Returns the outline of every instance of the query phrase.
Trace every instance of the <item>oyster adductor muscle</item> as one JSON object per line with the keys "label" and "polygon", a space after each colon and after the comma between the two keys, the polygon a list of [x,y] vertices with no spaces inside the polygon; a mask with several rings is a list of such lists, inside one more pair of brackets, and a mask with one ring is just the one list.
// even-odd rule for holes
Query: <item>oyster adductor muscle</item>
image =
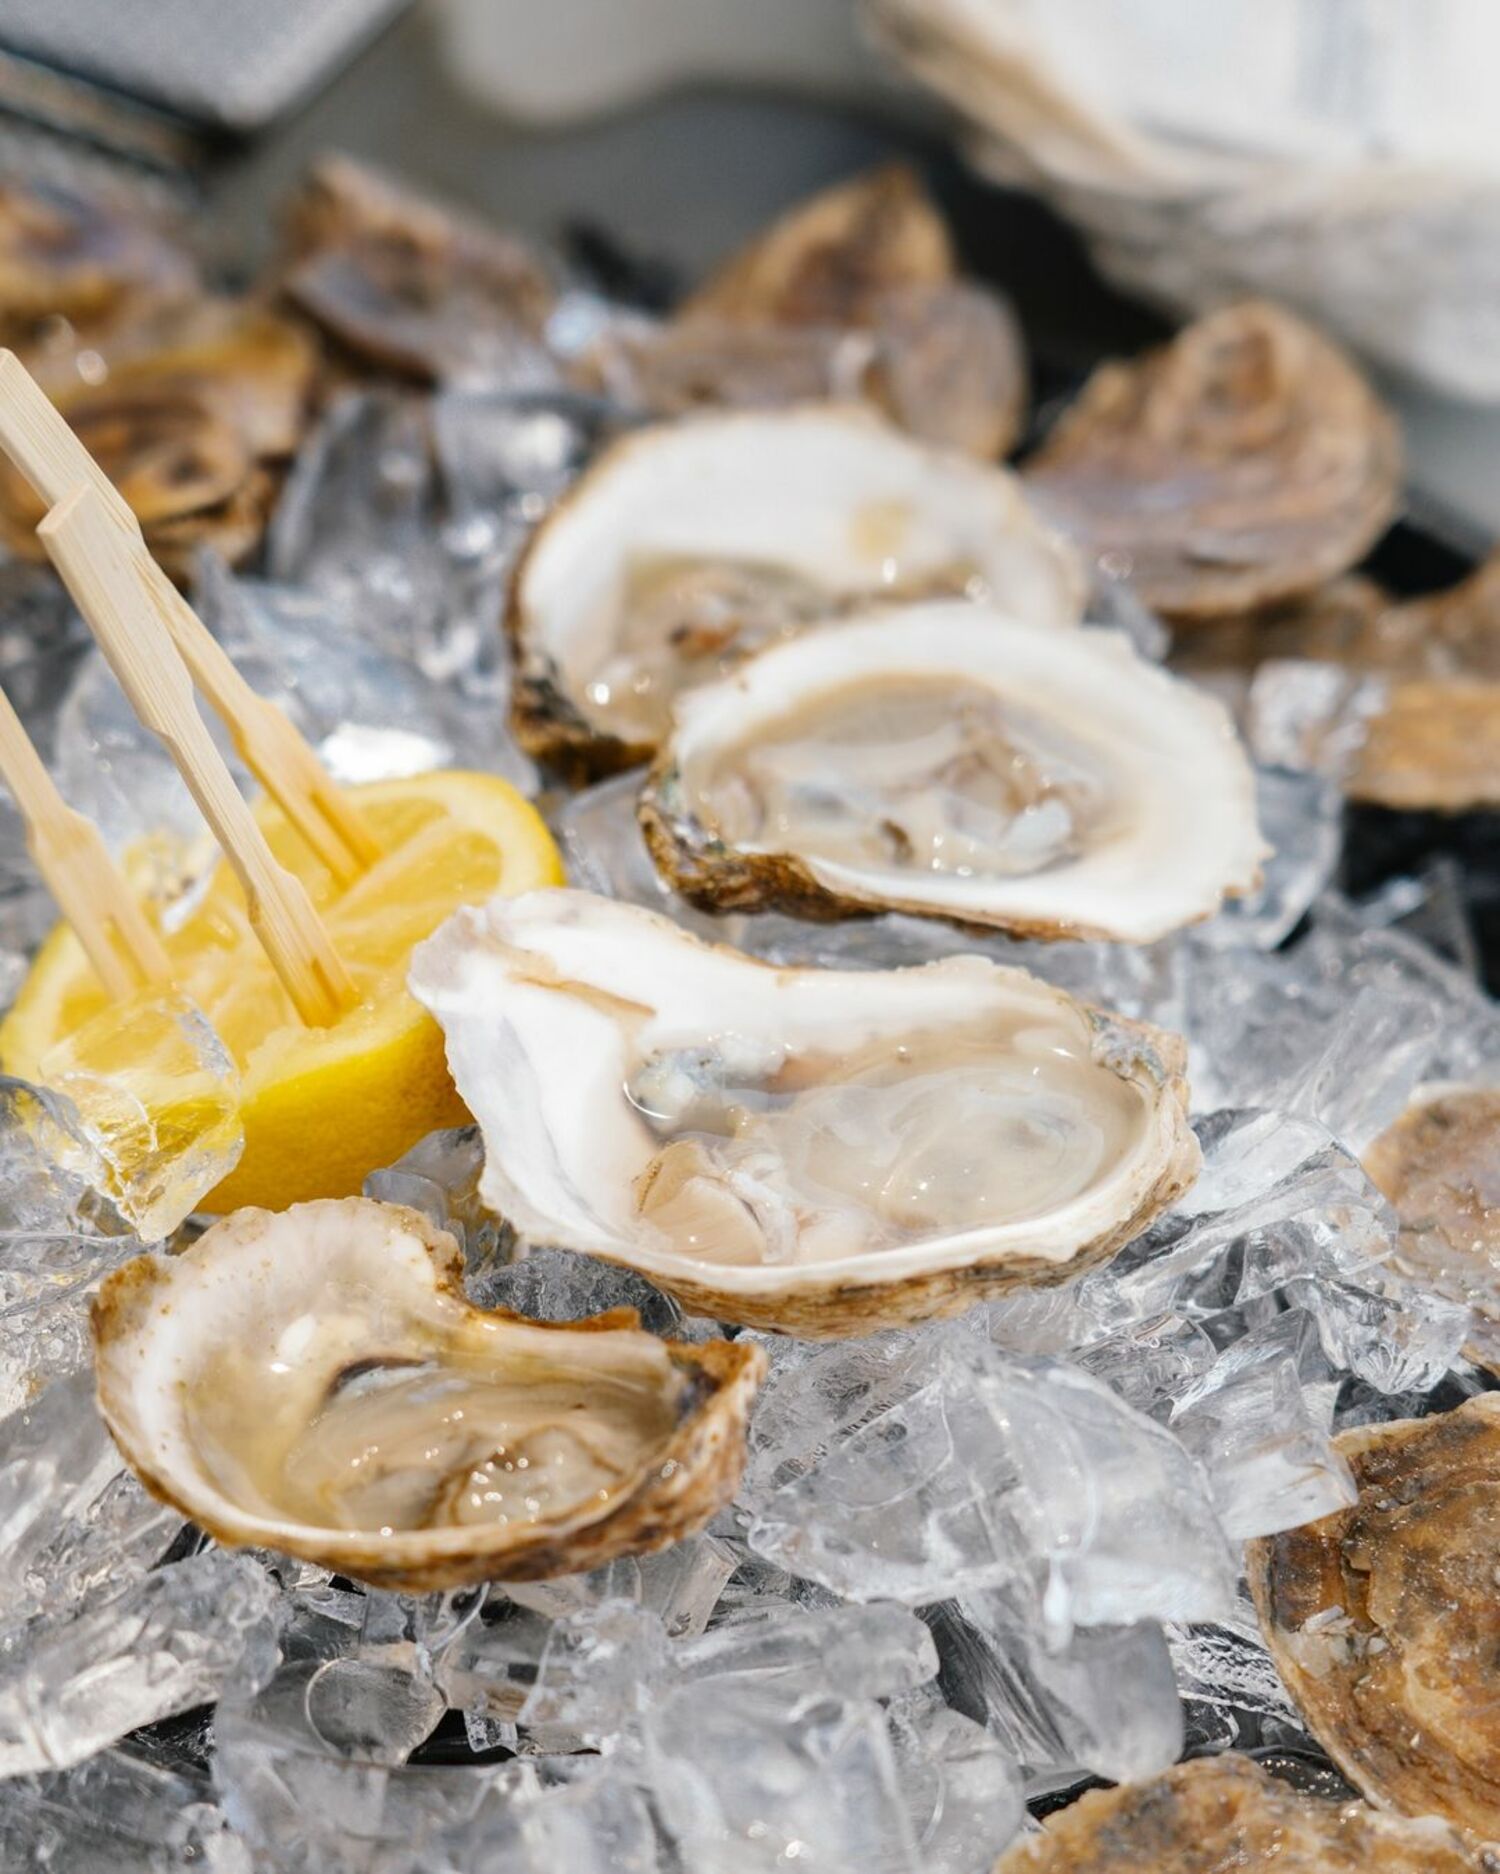
{"label": "oyster adductor muscle", "polygon": [[1439,1821],[1391,1818],[1360,1802],[1340,1802],[1299,1792],[1268,1774],[1249,1758],[1232,1752],[1182,1763],[1150,1781],[1091,1792],[1047,1818],[1039,1834],[1017,1843],[998,1863],[993,1874],[1217,1874],[1264,1869],[1280,1874],[1492,1874],[1494,1860]]}
{"label": "oyster adductor muscle", "polygon": [[750,1345],[674,1343],[641,1331],[633,1310],[551,1324],[466,1302],[458,1246],[413,1211],[360,1198],[233,1213],[178,1257],[140,1257],[103,1283],[93,1312],[99,1407],[126,1459],[149,1489],[225,1544],[271,1546],[375,1585],[416,1592],[489,1580],[524,1580],[585,1571],[618,1556],[661,1547],[698,1529],[732,1496],[744,1459],[744,1427],[765,1356]]}
{"label": "oyster adductor muscle", "polygon": [[1117,573],[1127,576],[1148,605],[1179,622],[1233,615],[1309,592],[1357,563],[1393,520],[1398,502],[1402,456],[1395,422],[1355,367],[1335,345],[1286,310],[1253,300],[1228,307],[1187,325],[1168,345],[1134,362],[1101,365],[1025,467],[1029,486],[1055,520]]}
{"label": "oyster adductor muscle", "polygon": [[1317,1522],[1257,1541],[1247,1549],[1247,1575],[1268,1646],[1309,1727],[1346,1776],[1374,1803],[1412,1816],[1437,1815],[1487,1841],[1500,1841],[1500,1700],[1494,1671],[1500,1643],[1500,1394],[1489,1391],[1444,1414],[1346,1431],[1335,1442],[1352,1467],[1360,1492],[1356,1505]]}

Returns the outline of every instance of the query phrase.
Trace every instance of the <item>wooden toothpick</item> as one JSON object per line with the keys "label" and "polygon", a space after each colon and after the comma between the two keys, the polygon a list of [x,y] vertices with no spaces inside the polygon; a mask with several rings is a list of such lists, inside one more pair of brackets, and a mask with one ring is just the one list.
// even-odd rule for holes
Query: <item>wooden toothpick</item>
{"label": "wooden toothpick", "polygon": [[22,817],[29,851],[43,879],[111,997],[121,999],[149,985],[169,982],[171,965],[158,935],[111,858],[95,824],[66,804],[39,757],[8,697],[0,690],[0,771]]}
{"label": "wooden toothpick", "polygon": [[143,580],[130,538],[91,479],[54,506],[36,531],[142,723],[162,740],[245,890],[252,927],[302,1019],[312,1025],[328,1025],[357,1000],[356,992],[300,882],[277,862],[198,713],[188,672],[173,644],[168,626]]}
{"label": "wooden toothpick", "polygon": [[142,576],[194,681],[225,724],[239,755],[339,882],[349,884],[381,856],[380,846],[356,809],[282,710],[252,690],[211,632],[149,554],[134,513],[14,353],[0,349],[0,448],[50,509],[82,485],[92,486],[109,515],[128,537]]}

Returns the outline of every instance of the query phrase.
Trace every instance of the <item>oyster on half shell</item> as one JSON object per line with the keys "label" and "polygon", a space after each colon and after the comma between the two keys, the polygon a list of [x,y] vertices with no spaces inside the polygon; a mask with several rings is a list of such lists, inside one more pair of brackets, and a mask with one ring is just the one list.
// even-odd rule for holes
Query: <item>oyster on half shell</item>
{"label": "oyster on half shell", "polygon": [[617,1556],[659,1548],[699,1528],[733,1493],[744,1459],[744,1427],[765,1356],[751,1345],[670,1343],[642,1331],[631,1309],[560,1324],[471,1307],[463,1298],[461,1253],[454,1241],[405,1208],[352,1198],[234,1213],[178,1257],[143,1256],[108,1278],[93,1307],[99,1407],[122,1453],[147,1487],[225,1544],[270,1546],[375,1585],[415,1592],[488,1580],[527,1580],[588,1570]]}
{"label": "oyster on half shell", "polygon": [[638,432],[608,447],[538,530],[516,571],[507,617],[518,660],[512,707],[517,734],[530,753],[597,774],[632,765],[653,753],[668,722],[672,699],[684,686],[719,675],[755,646],[789,635],[859,602],[936,591],[982,593],[1014,615],[1049,625],[1074,625],[1082,614],[1085,584],[1075,553],[1033,517],[1014,478],[1003,470],[924,447],[859,408],[806,407],[774,412],[711,414]]}
{"label": "oyster on half shell", "polygon": [[1489,1392],[1441,1415],[1343,1432],[1335,1442],[1352,1467],[1361,1492],[1355,1506],[1309,1525],[1254,1542],[1247,1549],[1246,1572],[1268,1648],[1310,1728],[1340,1768],[1373,1802],[1415,1816],[1438,1815],[1487,1841],[1500,1841],[1500,1705],[1492,1676],[1500,1645],[1500,1393]]}
{"label": "oyster on half shell", "polygon": [[1352,363],[1325,337],[1274,304],[1250,301],[1222,309],[1188,325],[1166,346],[1138,361],[1100,366],[1025,467],[1027,485],[1059,525],[1125,574],[1149,606],[1180,622],[1231,615],[1307,593],[1356,564],[1395,517],[1402,461],[1396,423]]}
{"label": "oyster on half shell", "polygon": [[1198,1166],[1177,1037],[1091,1009],[1029,975],[969,954],[915,967],[862,972],[776,968],[696,939],[661,915],[581,892],[550,889],[460,912],[414,953],[410,987],[444,1027],[453,1079],[485,1137],[481,1197],[531,1240],[582,1250],[633,1267],[700,1313],[816,1339],[945,1315],[1015,1286],[1058,1283],[1112,1254],[1188,1186]]}
{"label": "oyster on half shell", "polygon": [[1484,1874],[1492,1867],[1490,1857],[1436,1819],[1408,1820],[1384,1815],[1360,1801],[1342,1802],[1299,1792],[1236,1752],[1184,1762],[1147,1782],[1091,1791],[1045,1820],[1040,1832],[1016,1844],[998,1863],[993,1874],[1226,1874],[1232,1869],[1272,1868],[1282,1874]]}
{"label": "oyster on half shell", "polygon": [[684,695],[640,799],[641,825],[660,872],[696,904],[715,911],[779,907],[818,919],[896,910],[1045,937],[1096,937],[1145,943],[1215,911],[1225,895],[1251,889],[1267,850],[1257,828],[1252,771],[1222,705],[1138,656],[1121,633],[1085,628],[1064,632],[1018,622],[984,604],[933,600],[827,626],[753,656],[728,676]]}

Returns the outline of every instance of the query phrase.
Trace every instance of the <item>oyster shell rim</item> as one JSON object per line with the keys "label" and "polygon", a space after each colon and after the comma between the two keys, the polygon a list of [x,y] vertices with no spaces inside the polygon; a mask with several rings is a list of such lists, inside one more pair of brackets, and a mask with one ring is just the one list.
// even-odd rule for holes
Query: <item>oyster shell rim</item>
{"label": "oyster shell rim", "polygon": [[698,1529],[731,1498],[743,1468],[749,1409],[767,1365],[765,1352],[751,1343],[716,1340],[700,1343],[660,1340],[675,1368],[709,1389],[691,1400],[666,1446],[648,1461],[619,1497],[519,1533],[498,1524],[450,1525],[382,1534],[298,1524],[241,1511],[218,1485],[196,1490],[145,1449],[145,1435],[134,1417],[132,1376],[118,1364],[133,1346],[142,1359],[150,1342],[149,1316],[169,1313],[174,1276],[217,1231],[256,1243],[281,1220],[312,1208],[364,1206],[390,1220],[424,1252],[433,1295],[450,1297],[472,1314],[554,1332],[643,1332],[635,1309],[622,1308],[572,1321],[540,1322],[511,1309],[479,1309],[463,1294],[463,1253],[452,1236],[409,1207],[356,1198],[311,1200],[279,1212],[250,1207],[229,1214],[177,1257],[143,1254],[108,1275],[90,1309],[98,1409],[124,1461],[148,1492],[228,1547],[271,1546],[376,1587],[415,1592],[504,1580],[537,1580],[586,1571],[611,1560],[667,1546]]}

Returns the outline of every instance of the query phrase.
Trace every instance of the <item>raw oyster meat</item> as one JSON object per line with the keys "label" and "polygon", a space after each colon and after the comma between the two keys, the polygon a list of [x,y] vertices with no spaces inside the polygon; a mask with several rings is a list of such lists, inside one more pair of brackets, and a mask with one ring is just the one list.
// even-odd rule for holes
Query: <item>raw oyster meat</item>
{"label": "raw oyster meat", "polygon": [[1246,1571],[1267,1644],[1308,1725],[1340,1768],[1374,1803],[1412,1815],[1438,1815],[1488,1841],[1500,1840],[1500,1706],[1493,1687],[1494,1662],[1500,1649],[1500,1395],[1490,1391],[1445,1414],[1346,1431],[1335,1442],[1352,1466],[1361,1494],[1354,1508],[1249,1545]]}
{"label": "raw oyster meat", "polygon": [[858,409],[808,407],[775,412],[713,414],[638,432],[608,448],[537,532],[515,575],[508,624],[519,660],[512,703],[516,731],[529,752],[599,774],[649,757],[667,724],[672,699],[685,685],[719,675],[748,651],[861,601],[937,590],[982,593],[1015,616],[1049,625],[1072,625],[1083,613],[1083,575],[1073,551],[1036,520],[1007,472],[924,447]]}
{"label": "raw oyster meat", "polygon": [[1252,300],[1215,312],[1185,327],[1168,345],[1136,362],[1100,366],[1025,467],[1028,486],[1048,512],[1111,570],[1129,578],[1142,600],[1163,614],[1184,621],[1236,614],[1310,591],[1356,564],[1395,517],[1402,456],[1395,422],[1350,361],[1328,340],[1281,308]]}
{"label": "raw oyster meat", "polygon": [[1421,1090],[1406,1111],[1370,1145],[1363,1160],[1370,1177],[1396,1209],[1400,1222],[1396,1261],[1406,1275],[1473,1309],[1475,1322],[1469,1357],[1500,1373],[1500,1086],[1443,1086]]}
{"label": "raw oyster meat", "polygon": [[1301,1793],[1270,1775],[1249,1758],[1230,1752],[1180,1764],[1148,1782],[1092,1791],[1046,1820],[1040,1833],[1015,1845],[998,1863],[994,1874],[1227,1874],[1228,1869],[1275,1868],[1279,1874],[1339,1874],[1357,1869],[1363,1874],[1486,1874],[1490,1858],[1439,1821],[1398,1819],[1381,1814],[1361,1801],[1341,1802]]}
{"label": "raw oyster meat", "polygon": [[751,1345],[669,1343],[641,1331],[631,1309],[558,1325],[471,1307],[463,1298],[461,1253],[453,1240],[405,1208],[352,1198],[234,1213],[178,1257],[142,1256],[104,1282],[93,1310],[99,1407],[125,1457],[147,1487],[225,1544],[270,1546],[375,1585],[417,1591],[489,1580],[530,1580],[585,1571],[618,1556],[662,1547],[700,1527],[733,1493],[744,1459],[744,1427],[765,1356]]}
{"label": "raw oyster meat", "polygon": [[727,948],[704,944],[655,913],[577,891],[538,891],[460,913],[415,952],[409,986],[444,1026],[454,1081],[485,1135],[481,1197],[529,1239],[590,1252],[635,1268],[698,1312],[815,1339],[870,1331],[879,1326],[953,1313],[1013,1286],[1056,1283],[1109,1256],[1179,1194],[1197,1172],[1178,1038],[1092,1010],[1023,972],[964,955],[918,967],[862,972],[773,968]]}
{"label": "raw oyster meat", "polygon": [[1045,937],[1095,937],[1146,943],[1216,910],[1225,895],[1250,890],[1267,849],[1257,829],[1252,773],[1222,705],[1138,656],[1121,633],[1085,628],[1064,632],[1018,622],[987,604],[931,601],[832,625],[762,651],[725,678],[684,695],[640,800],[641,825],[661,873],[696,904],[722,911],[773,906],[824,919],[891,909]]}

